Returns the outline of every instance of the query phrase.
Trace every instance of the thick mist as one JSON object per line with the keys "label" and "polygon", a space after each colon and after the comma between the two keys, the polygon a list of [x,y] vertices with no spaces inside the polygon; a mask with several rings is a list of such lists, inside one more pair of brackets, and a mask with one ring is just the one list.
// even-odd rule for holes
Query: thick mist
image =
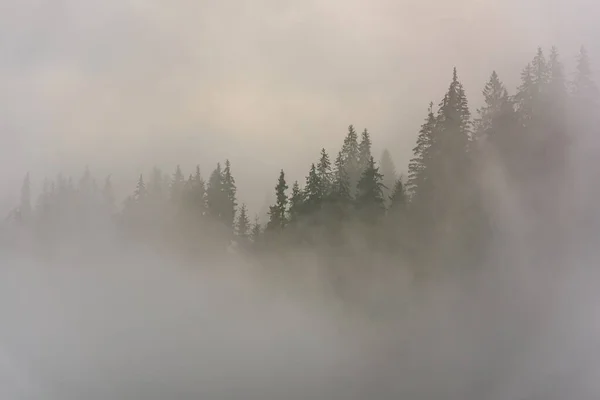
{"label": "thick mist", "polygon": [[[238,399],[260,397],[264,399],[362,399],[366,398],[489,399],[592,399],[598,394],[600,316],[597,312],[600,298],[597,292],[596,248],[582,246],[560,271],[527,262],[526,253],[514,258],[515,247],[505,268],[483,268],[475,274],[439,276],[425,282],[414,281],[405,273],[389,272],[364,289],[361,298],[343,303],[325,286],[316,272],[274,275],[239,259],[226,264],[191,268],[143,249],[119,250],[96,261],[74,256],[43,263],[30,257],[3,257],[0,281],[0,336],[2,393],[6,399],[76,399],[183,398]],[[307,257],[283,268],[306,268]]]}
{"label": "thick mist", "polygon": [[[174,221],[156,234],[134,210],[131,224],[145,246],[124,239],[130,231],[114,229],[109,213],[79,238],[77,213],[65,214],[64,232],[46,228],[56,221],[18,228],[4,236],[10,217],[0,225],[0,391],[1,399],[88,400],[153,399],[262,400],[296,399],[595,400],[600,392],[600,330],[598,173],[595,107],[590,109],[568,151],[565,164],[568,186],[552,192],[547,181],[533,203],[509,170],[514,167],[490,145],[474,174],[484,211],[493,217],[495,231],[483,258],[468,268],[445,268],[448,254],[431,247],[437,269],[421,269],[398,249],[397,256],[369,250],[368,238],[355,224],[340,230],[356,255],[350,262],[299,246],[288,253],[283,245],[259,260],[242,251],[221,252],[218,225],[196,226],[191,213],[178,220],[167,205],[161,211]],[[373,130],[375,155],[390,147],[400,174],[408,163],[427,103],[440,97],[454,65],[464,77],[473,117],[482,100],[479,88],[496,68],[512,94],[519,83],[519,73],[537,46],[558,45],[568,70],[581,43],[598,61],[597,5],[587,0],[473,1],[309,1],[299,4],[279,0],[202,2],[179,0],[163,4],[153,1],[64,1],[6,0],[7,11],[0,16],[1,51],[0,161],[0,216],[17,204],[24,171],[31,171],[38,189],[44,176],[79,174],[85,164],[101,177],[114,173],[120,211],[122,194],[131,192],[141,171],[162,167],[168,184],[174,164],[181,163],[187,175],[198,163],[206,179],[218,160],[231,159],[238,184],[238,206],[246,202],[253,213],[260,213],[267,191],[272,196],[277,172],[285,167],[289,184],[302,177],[321,148],[339,146],[344,128],[350,123]],[[341,294],[323,260],[344,266],[346,292]],[[552,174],[526,167],[519,171],[534,183]],[[200,261],[185,258],[200,247]],[[173,252],[151,245],[163,241]],[[67,211],[79,205],[63,202]],[[383,222],[381,231],[395,232]]]}

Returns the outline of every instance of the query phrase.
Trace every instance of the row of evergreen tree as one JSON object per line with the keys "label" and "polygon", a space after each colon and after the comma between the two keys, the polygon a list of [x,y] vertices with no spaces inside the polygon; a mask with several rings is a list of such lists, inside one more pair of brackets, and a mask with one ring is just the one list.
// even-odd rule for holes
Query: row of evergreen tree
{"label": "row of evergreen tree", "polygon": [[125,237],[195,256],[220,254],[233,243],[241,251],[259,254],[277,249],[323,251],[330,258],[332,253],[355,257],[360,254],[393,254],[424,265],[456,264],[476,265],[484,260],[493,240],[502,234],[498,212],[491,207],[482,180],[482,171],[492,165],[500,168],[504,178],[519,195],[525,208],[530,206],[536,221],[554,221],[570,179],[569,154],[571,144],[597,128],[598,90],[593,80],[588,55],[583,48],[579,53],[574,79],[568,80],[556,49],[552,48],[547,58],[541,48],[521,73],[521,83],[514,94],[510,94],[495,71],[483,89],[484,103],[472,117],[464,89],[455,68],[450,83],[441,101],[435,106],[431,103],[418,135],[406,179],[397,177],[389,151],[385,151],[379,163],[374,161],[370,133],[365,129],[360,135],[351,124],[341,146],[334,159],[322,148],[319,158],[309,167],[305,182],[287,182],[284,170],[280,171],[275,188],[276,202],[270,206],[266,225],[256,217],[252,222],[246,205],[238,203],[236,184],[229,160],[217,165],[206,182],[198,168],[187,177],[178,166],[171,176],[156,169],[147,177],[140,175],[135,189],[121,207],[117,207],[109,176],[100,188],[88,170],[77,184],[60,176],[54,182],[46,181],[36,204],[32,207],[28,175],[23,185],[21,203],[14,216],[32,237],[51,244],[62,237],[80,237],[82,231],[107,223]]}

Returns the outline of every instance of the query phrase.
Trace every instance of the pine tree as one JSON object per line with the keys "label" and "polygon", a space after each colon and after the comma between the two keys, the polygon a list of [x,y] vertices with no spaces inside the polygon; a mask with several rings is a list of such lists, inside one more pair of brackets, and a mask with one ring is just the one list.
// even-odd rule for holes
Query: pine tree
{"label": "pine tree", "polygon": [[549,171],[560,174],[564,172],[566,157],[566,151],[569,141],[567,129],[567,108],[568,96],[566,80],[564,74],[564,68],[560,61],[558,52],[556,48],[552,47],[548,62],[549,78],[547,85],[546,97],[545,102],[544,129],[546,132],[546,139],[544,142],[545,163]]}
{"label": "pine tree", "polygon": [[[414,156],[409,165],[409,174],[408,189],[411,194],[411,215],[414,232],[422,252],[426,252],[427,243],[441,241],[451,247],[448,238],[457,238],[460,233],[460,217],[469,204],[466,194],[471,192],[470,180],[471,176],[470,149],[470,115],[464,90],[454,68],[452,80],[435,117],[430,106],[429,116],[421,129],[414,152]],[[443,257],[444,251],[440,250],[438,256]]]}
{"label": "pine tree", "polygon": [[206,194],[207,206],[210,214],[218,220],[222,220],[222,212],[223,204],[225,201],[222,172],[220,163],[217,163],[217,167],[211,174],[207,185]]}
{"label": "pine tree", "polygon": [[297,222],[299,218],[303,211],[304,201],[304,193],[300,187],[298,181],[295,181],[292,187],[292,192],[289,199],[289,208],[288,212],[290,225]]}
{"label": "pine tree", "polygon": [[549,65],[544,55],[542,48],[538,47],[537,53],[532,62],[533,76],[533,83],[537,88],[538,92],[542,92],[545,85],[549,82],[550,78],[550,72]]}
{"label": "pine tree", "polygon": [[553,47],[552,46],[548,64],[549,74],[548,82],[550,86],[550,92],[553,97],[564,97],[566,93],[566,82],[564,72],[564,68],[562,63],[560,59],[558,51],[556,47]]}
{"label": "pine tree", "polygon": [[588,53],[584,47],[581,47],[579,56],[578,56],[575,76],[571,86],[571,93],[575,103],[578,106],[594,109],[599,101],[599,95],[600,93],[597,86],[594,81]]}
{"label": "pine tree", "polygon": [[236,232],[237,236],[243,240],[247,240],[251,227],[249,218],[247,214],[247,209],[245,204],[241,204],[240,211],[237,219],[236,226]]}
{"label": "pine tree", "polygon": [[458,78],[456,68],[454,68],[452,81],[446,94],[439,107],[436,123],[434,138],[429,149],[433,170],[432,178],[436,193],[433,199],[438,206],[434,207],[442,214],[449,204],[453,194],[457,194],[466,189],[464,186],[470,166],[468,153],[470,145],[471,125],[470,114],[466,97],[463,87]]}
{"label": "pine tree", "polygon": [[341,151],[336,158],[334,165],[335,166],[334,175],[333,188],[332,193],[333,201],[339,203],[349,203],[352,201],[351,188],[351,182],[344,164],[344,157]]}
{"label": "pine tree", "polygon": [[281,230],[285,227],[287,222],[286,215],[288,199],[287,198],[286,192],[288,188],[285,178],[285,174],[283,170],[281,170],[278,182],[275,188],[276,198],[276,204],[269,207],[269,221],[267,225],[267,230],[272,231],[277,230]]}
{"label": "pine tree", "polygon": [[361,174],[368,168],[370,160],[372,156],[371,151],[372,144],[369,132],[365,128],[361,136],[361,140],[359,144],[359,151],[358,158],[359,170]]}
{"label": "pine tree", "polygon": [[147,196],[147,192],[145,182],[144,184],[143,174],[140,174],[136,187],[134,192],[133,197],[134,202],[138,204],[142,203],[146,200]]}
{"label": "pine tree", "polygon": [[512,106],[508,92],[500,80],[496,72],[497,71],[493,71],[483,90],[484,102],[484,106],[477,110],[478,116],[474,123],[475,137],[478,139],[494,135],[495,121],[506,113]]}
{"label": "pine tree", "polygon": [[333,181],[331,166],[331,162],[329,156],[324,148],[321,151],[320,158],[316,168],[317,168],[317,174],[322,186],[321,188],[321,192],[324,197],[330,194]]}
{"label": "pine tree", "polygon": [[597,111],[600,103],[600,92],[594,80],[589,58],[586,50],[582,47],[578,56],[575,76],[570,86],[571,98],[569,109],[572,135],[576,136],[579,141],[586,144],[587,150],[591,154],[596,152],[596,150],[592,151],[592,147],[597,148],[589,144],[595,144],[598,130],[598,126],[600,126],[600,118]]}
{"label": "pine tree", "polygon": [[368,164],[357,185],[357,189],[356,206],[365,222],[374,223],[378,222],[385,212],[385,207],[382,182],[383,176],[379,171],[375,164],[373,157],[371,157]]}
{"label": "pine tree", "polygon": [[529,63],[523,70],[521,74],[521,83],[517,90],[515,98],[517,102],[517,108],[522,126],[528,126],[533,117],[534,103],[537,97],[534,81],[533,70],[531,63]]}
{"label": "pine tree", "polygon": [[201,174],[200,167],[196,165],[196,171],[193,180],[194,203],[196,207],[202,215],[206,210],[206,183],[203,178]]}
{"label": "pine tree", "polygon": [[306,183],[304,193],[304,210],[307,214],[311,214],[317,212],[321,207],[323,200],[324,196],[322,191],[323,185],[320,178],[318,174],[314,163],[313,163],[310,170],[309,174],[306,179]]}
{"label": "pine tree", "polygon": [[341,152],[343,160],[343,164],[350,182],[351,194],[353,195],[358,181],[361,175],[359,160],[359,149],[358,136],[352,124],[348,128],[348,133],[344,140]]}
{"label": "pine tree", "polygon": [[534,80],[534,84],[540,89],[549,82],[551,76],[550,69],[550,65],[544,54],[543,48],[539,47],[538,46],[536,54],[533,59],[531,63],[533,71]]}
{"label": "pine tree", "polygon": [[430,163],[430,149],[433,142],[436,126],[436,118],[433,111],[433,103],[430,103],[426,120],[421,126],[418,136],[416,145],[413,149],[413,157],[409,163],[408,172],[407,193],[411,199],[417,199],[419,195],[424,198],[424,193],[430,191],[430,179],[427,178],[428,173],[427,168]]}
{"label": "pine tree", "polygon": [[228,227],[233,227],[234,222],[237,203],[236,196],[237,190],[234,177],[232,176],[231,169],[231,165],[229,160],[225,160],[225,167],[223,173],[222,181],[225,203],[223,206],[223,218]]}
{"label": "pine tree", "polygon": [[[520,155],[518,151],[523,145],[518,124],[519,120],[515,108],[514,100],[509,96],[508,92],[495,71],[491,75],[483,90],[484,101],[484,105],[476,111],[478,116],[474,122],[474,139],[478,142],[491,146],[486,148],[486,152],[490,149],[498,153],[499,158],[504,164],[508,168],[516,171],[518,169],[517,160]],[[480,153],[479,157],[483,160],[489,158],[489,154]]]}
{"label": "pine tree", "polygon": [[518,89],[516,95],[518,110],[523,127],[530,129],[529,135],[538,135],[544,128],[539,126],[547,107],[548,92],[551,76],[550,65],[546,59],[542,49],[538,48],[537,52],[531,63],[526,66],[521,75],[521,84]]}

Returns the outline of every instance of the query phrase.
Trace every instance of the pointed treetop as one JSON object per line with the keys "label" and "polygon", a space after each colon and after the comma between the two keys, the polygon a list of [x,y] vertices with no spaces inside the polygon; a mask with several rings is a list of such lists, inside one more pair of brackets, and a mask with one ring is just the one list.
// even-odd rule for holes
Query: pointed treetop
{"label": "pointed treetop", "polygon": [[586,103],[590,108],[595,108],[597,103],[599,102],[600,92],[595,82],[594,81],[589,57],[585,48],[582,47],[577,60],[576,73],[572,83],[571,92],[578,103],[578,107],[584,106]]}
{"label": "pointed treetop", "polygon": [[147,192],[143,177],[143,174],[140,174],[134,193],[133,199],[138,202],[144,200],[146,197]]}
{"label": "pointed treetop", "polygon": [[276,204],[269,207],[269,221],[267,227],[268,230],[279,230],[284,228],[287,222],[286,216],[287,210],[287,205],[288,201],[286,192],[288,188],[285,178],[285,173],[283,169],[281,169],[277,184],[275,188],[276,196]]}
{"label": "pointed treetop", "polygon": [[361,172],[368,166],[369,160],[371,157],[371,150],[372,144],[371,140],[370,135],[367,129],[365,128],[361,135],[361,140],[359,146],[359,161]]}

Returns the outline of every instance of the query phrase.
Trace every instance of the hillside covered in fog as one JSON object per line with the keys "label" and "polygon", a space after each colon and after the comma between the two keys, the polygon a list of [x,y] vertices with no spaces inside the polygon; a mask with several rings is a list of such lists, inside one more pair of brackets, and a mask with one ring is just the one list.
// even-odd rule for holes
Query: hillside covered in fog
{"label": "hillside covered in fog", "polygon": [[[593,195],[595,137],[598,94],[586,50],[581,49],[574,72],[565,71],[557,50],[553,47],[546,55],[540,47],[530,63],[521,70],[521,84],[511,91],[494,71],[483,88],[484,105],[472,111],[456,68],[440,100],[423,108],[424,119],[408,166],[395,167],[389,150],[373,155],[370,131],[349,126],[338,153],[329,154],[324,148],[308,168],[305,182],[289,181],[284,170],[273,171],[274,201],[266,216],[259,215],[260,210],[248,210],[236,188],[235,160],[220,162],[213,171],[184,171],[178,166],[170,173],[157,168],[139,176],[137,185],[125,200],[116,197],[112,186],[118,171],[107,177],[95,177],[89,169],[79,177],[25,177],[19,202],[2,226],[2,243],[6,249],[26,248],[43,257],[50,257],[65,246],[77,248],[82,254],[119,237],[118,242],[144,244],[200,264],[233,252],[261,259],[264,255],[311,252],[337,272],[351,271],[347,264],[373,264],[381,256],[397,267],[423,271],[437,267],[467,269],[486,263],[500,247],[515,239],[516,234],[527,236],[531,253],[562,253],[567,228],[580,218],[593,222],[594,209],[579,200]],[[547,262],[559,261],[554,255]],[[401,177],[397,170],[409,172]]]}

